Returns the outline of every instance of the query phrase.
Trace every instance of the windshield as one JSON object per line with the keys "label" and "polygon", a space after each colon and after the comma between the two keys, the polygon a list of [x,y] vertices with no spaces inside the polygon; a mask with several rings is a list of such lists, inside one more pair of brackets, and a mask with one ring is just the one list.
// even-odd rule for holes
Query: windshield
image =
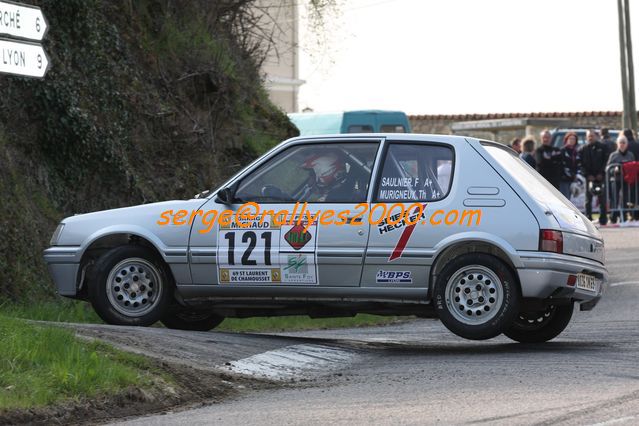
{"label": "windshield", "polygon": [[493,160],[504,168],[512,179],[516,181],[521,188],[525,188],[527,193],[540,205],[551,211],[561,227],[585,231],[589,231],[589,227],[586,224],[587,220],[570,201],[565,198],[559,191],[542,176],[525,162],[520,159],[517,155],[497,146],[489,145],[483,145],[487,153],[491,156]]}

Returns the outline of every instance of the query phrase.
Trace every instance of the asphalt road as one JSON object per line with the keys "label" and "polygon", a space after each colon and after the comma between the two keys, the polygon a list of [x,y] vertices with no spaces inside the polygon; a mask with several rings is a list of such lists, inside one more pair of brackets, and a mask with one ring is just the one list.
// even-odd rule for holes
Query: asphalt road
{"label": "asphalt road", "polygon": [[604,230],[611,283],[599,305],[592,312],[576,312],[571,325],[558,339],[543,345],[520,345],[502,337],[482,342],[465,341],[451,334],[436,320],[418,320],[394,326],[266,335],[246,335],[227,333],[188,333],[157,329],[129,329],[91,326],[85,331],[129,348],[206,369],[219,369],[257,378],[282,381],[282,388],[254,391],[236,399],[195,409],[127,420],[130,425],[215,424],[233,425],[332,424],[427,424],[432,423],[551,424],[639,424],[639,256],[639,228]]}

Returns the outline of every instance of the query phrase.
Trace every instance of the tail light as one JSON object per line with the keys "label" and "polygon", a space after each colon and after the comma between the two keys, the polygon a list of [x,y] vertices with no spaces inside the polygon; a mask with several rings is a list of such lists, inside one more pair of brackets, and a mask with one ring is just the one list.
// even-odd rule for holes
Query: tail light
{"label": "tail light", "polygon": [[559,253],[563,253],[563,235],[561,231],[541,229],[540,232],[539,250],[541,251]]}

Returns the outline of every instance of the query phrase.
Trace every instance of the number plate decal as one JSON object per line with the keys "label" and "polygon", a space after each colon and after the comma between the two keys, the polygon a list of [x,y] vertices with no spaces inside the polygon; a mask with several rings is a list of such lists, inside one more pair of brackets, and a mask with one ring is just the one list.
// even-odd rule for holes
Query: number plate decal
{"label": "number plate decal", "polygon": [[286,225],[278,225],[269,220],[262,221],[257,219],[249,222],[244,222],[244,228],[234,222],[227,226],[219,226],[217,236],[217,267],[219,284],[246,285],[262,284],[271,285],[317,285],[317,263],[316,259],[317,227],[315,223],[304,232],[305,223]]}
{"label": "number plate decal", "polygon": [[594,275],[581,274],[577,274],[577,288],[593,292],[597,292],[597,287]]}

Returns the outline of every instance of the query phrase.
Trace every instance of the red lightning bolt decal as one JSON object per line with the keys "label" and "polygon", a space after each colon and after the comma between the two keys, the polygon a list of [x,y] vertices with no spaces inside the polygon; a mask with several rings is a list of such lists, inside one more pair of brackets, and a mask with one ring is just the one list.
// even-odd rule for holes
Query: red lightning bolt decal
{"label": "red lightning bolt decal", "polygon": [[[415,221],[415,223],[405,227],[395,247],[388,260],[388,261],[392,261],[398,258],[400,258],[411,236],[418,221],[421,220],[421,214]],[[414,214],[420,211],[420,207],[416,207],[413,213]],[[422,213],[427,204],[423,204],[421,208]]]}

